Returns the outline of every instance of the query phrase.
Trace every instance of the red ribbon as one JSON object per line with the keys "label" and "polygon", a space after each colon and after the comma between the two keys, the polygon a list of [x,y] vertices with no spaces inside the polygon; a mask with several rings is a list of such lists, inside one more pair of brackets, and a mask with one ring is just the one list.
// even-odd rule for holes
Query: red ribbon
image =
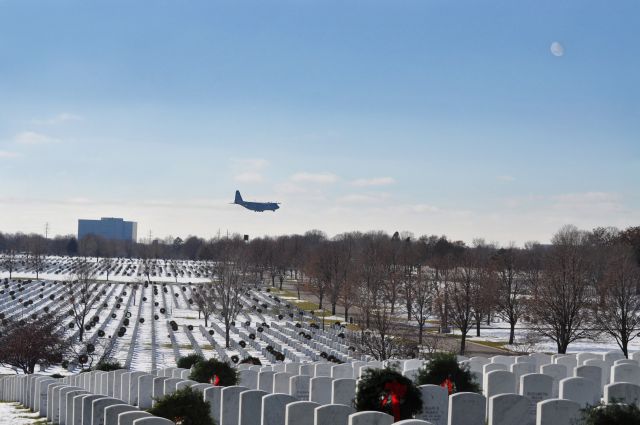
{"label": "red ribbon", "polygon": [[384,390],[388,392],[382,399],[381,403],[381,407],[384,408],[390,405],[393,416],[395,421],[401,420],[401,416],[400,405],[407,391],[407,386],[403,384],[399,383],[395,381],[385,383]]}
{"label": "red ribbon", "polygon": [[453,382],[450,378],[446,378],[440,385],[440,386],[445,388],[448,390],[448,394],[451,395],[453,392]]}
{"label": "red ribbon", "polygon": [[214,376],[210,379],[210,384],[215,385],[213,386],[218,386],[220,382],[220,378],[216,375],[212,375]]}

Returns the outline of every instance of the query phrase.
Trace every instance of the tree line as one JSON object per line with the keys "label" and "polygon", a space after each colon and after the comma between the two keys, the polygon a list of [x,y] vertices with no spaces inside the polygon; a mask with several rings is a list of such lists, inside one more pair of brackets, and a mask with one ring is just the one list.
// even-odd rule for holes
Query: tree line
{"label": "tree line", "polygon": [[[78,242],[71,236],[46,239],[38,235],[0,235],[0,249],[5,260],[9,252],[29,252],[34,260],[45,254],[102,257],[118,256],[148,259],[181,259],[222,261],[229,267],[242,261],[242,274],[247,279],[258,280],[281,289],[286,282],[289,289],[312,296],[319,308],[344,314],[345,320],[357,323],[362,332],[354,343],[376,357],[386,359],[405,347],[399,343],[406,339],[408,321],[417,329],[417,343],[423,345],[427,328],[447,333],[452,327],[460,332],[460,353],[465,352],[467,336],[474,332],[479,337],[482,325],[500,317],[509,327],[509,344],[517,343],[516,330],[521,323],[532,334],[546,337],[556,343],[558,353],[564,353],[573,341],[604,334],[615,340],[626,356],[629,344],[640,332],[640,226],[625,229],[599,228],[587,231],[566,225],[554,235],[550,244],[528,242],[522,248],[512,245],[502,246],[479,239],[470,244],[436,235],[416,237],[409,233],[349,232],[330,238],[320,231],[310,231],[304,234],[257,238],[245,242],[241,235],[206,240],[197,237],[160,239],[128,244],[90,236]],[[230,247],[233,247],[233,261],[229,260]]]}

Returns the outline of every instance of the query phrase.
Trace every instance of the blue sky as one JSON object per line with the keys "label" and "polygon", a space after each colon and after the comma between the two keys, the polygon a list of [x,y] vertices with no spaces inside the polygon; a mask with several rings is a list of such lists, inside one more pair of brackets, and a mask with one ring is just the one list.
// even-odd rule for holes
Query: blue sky
{"label": "blue sky", "polygon": [[[121,216],[138,221],[141,235],[213,235],[220,229],[258,235],[299,232],[318,227],[331,235],[348,230],[407,230],[417,234],[443,234],[470,242],[476,236],[499,242],[547,241],[562,224],[573,223],[581,227],[638,225],[640,212],[640,3],[633,1],[319,1],[62,1],[0,0],[0,182],[0,231],[42,232],[46,221],[54,234],[75,233],[77,217]],[[259,215],[229,205],[236,187],[249,199],[282,201],[281,211]],[[565,47],[563,56],[552,55],[549,45],[556,40]]]}

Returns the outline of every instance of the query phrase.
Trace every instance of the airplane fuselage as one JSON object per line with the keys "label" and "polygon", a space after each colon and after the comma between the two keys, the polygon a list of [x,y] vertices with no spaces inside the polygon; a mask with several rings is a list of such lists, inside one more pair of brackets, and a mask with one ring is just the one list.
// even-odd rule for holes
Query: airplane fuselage
{"label": "airplane fuselage", "polygon": [[274,211],[280,208],[276,203],[267,202],[263,203],[259,202],[251,202],[243,201],[241,202],[237,202],[237,204],[242,206],[247,209],[257,212],[270,211]]}

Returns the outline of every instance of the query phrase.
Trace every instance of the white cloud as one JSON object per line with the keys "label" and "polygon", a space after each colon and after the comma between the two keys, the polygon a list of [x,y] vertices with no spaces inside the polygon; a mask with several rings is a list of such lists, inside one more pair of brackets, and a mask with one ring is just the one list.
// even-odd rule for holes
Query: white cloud
{"label": "white cloud", "polygon": [[553,204],[552,207],[556,210],[575,212],[582,212],[590,214],[596,213],[619,212],[624,209],[620,195],[615,193],[601,192],[586,192],[582,193],[571,193],[563,194],[552,197]]}
{"label": "white cloud", "polygon": [[234,175],[234,180],[238,182],[247,183],[258,183],[263,181],[263,177],[261,173],[255,172],[245,172]]}
{"label": "white cloud", "polygon": [[262,171],[268,167],[269,163],[267,160],[259,158],[249,158],[235,159],[231,159],[231,166],[234,180],[238,182],[247,183],[258,183],[263,181],[264,177]]}
{"label": "white cloud", "polygon": [[4,151],[0,150],[0,159],[4,159],[15,158],[21,156],[19,153],[15,152],[8,151]]}
{"label": "white cloud", "polygon": [[330,173],[313,173],[302,172],[294,174],[289,178],[295,182],[305,182],[323,184],[328,184],[337,182],[339,179],[337,175]]}
{"label": "white cloud", "polygon": [[386,201],[385,200],[389,197],[388,194],[381,193],[379,194],[351,194],[340,197],[337,200],[338,203],[345,204],[373,204]]}
{"label": "white cloud", "polygon": [[350,183],[354,186],[360,187],[377,186],[381,186],[394,184],[396,181],[393,177],[377,177],[375,178],[370,178],[368,179],[362,178],[354,180]]}
{"label": "white cloud", "polygon": [[40,120],[32,120],[32,124],[43,125],[54,125],[61,124],[66,122],[75,121],[79,121],[83,119],[81,116],[75,114],[69,113],[61,113],[51,118]]}
{"label": "white cloud", "polygon": [[498,180],[504,182],[511,182],[515,181],[515,177],[508,175],[501,175],[496,177],[497,179]]}
{"label": "white cloud", "polygon": [[20,133],[15,136],[15,141],[20,144],[33,145],[46,144],[59,142],[59,140],[51,137],[44,134],[31,131],[26,131]]}
{"label": "white cloud", "polygon": [[439,208],[431,205],[425,204],[414,204],[416,205],[411,205],[411,210],[412,212],[421,213],[433,213],[438,212],[441,210]]}

